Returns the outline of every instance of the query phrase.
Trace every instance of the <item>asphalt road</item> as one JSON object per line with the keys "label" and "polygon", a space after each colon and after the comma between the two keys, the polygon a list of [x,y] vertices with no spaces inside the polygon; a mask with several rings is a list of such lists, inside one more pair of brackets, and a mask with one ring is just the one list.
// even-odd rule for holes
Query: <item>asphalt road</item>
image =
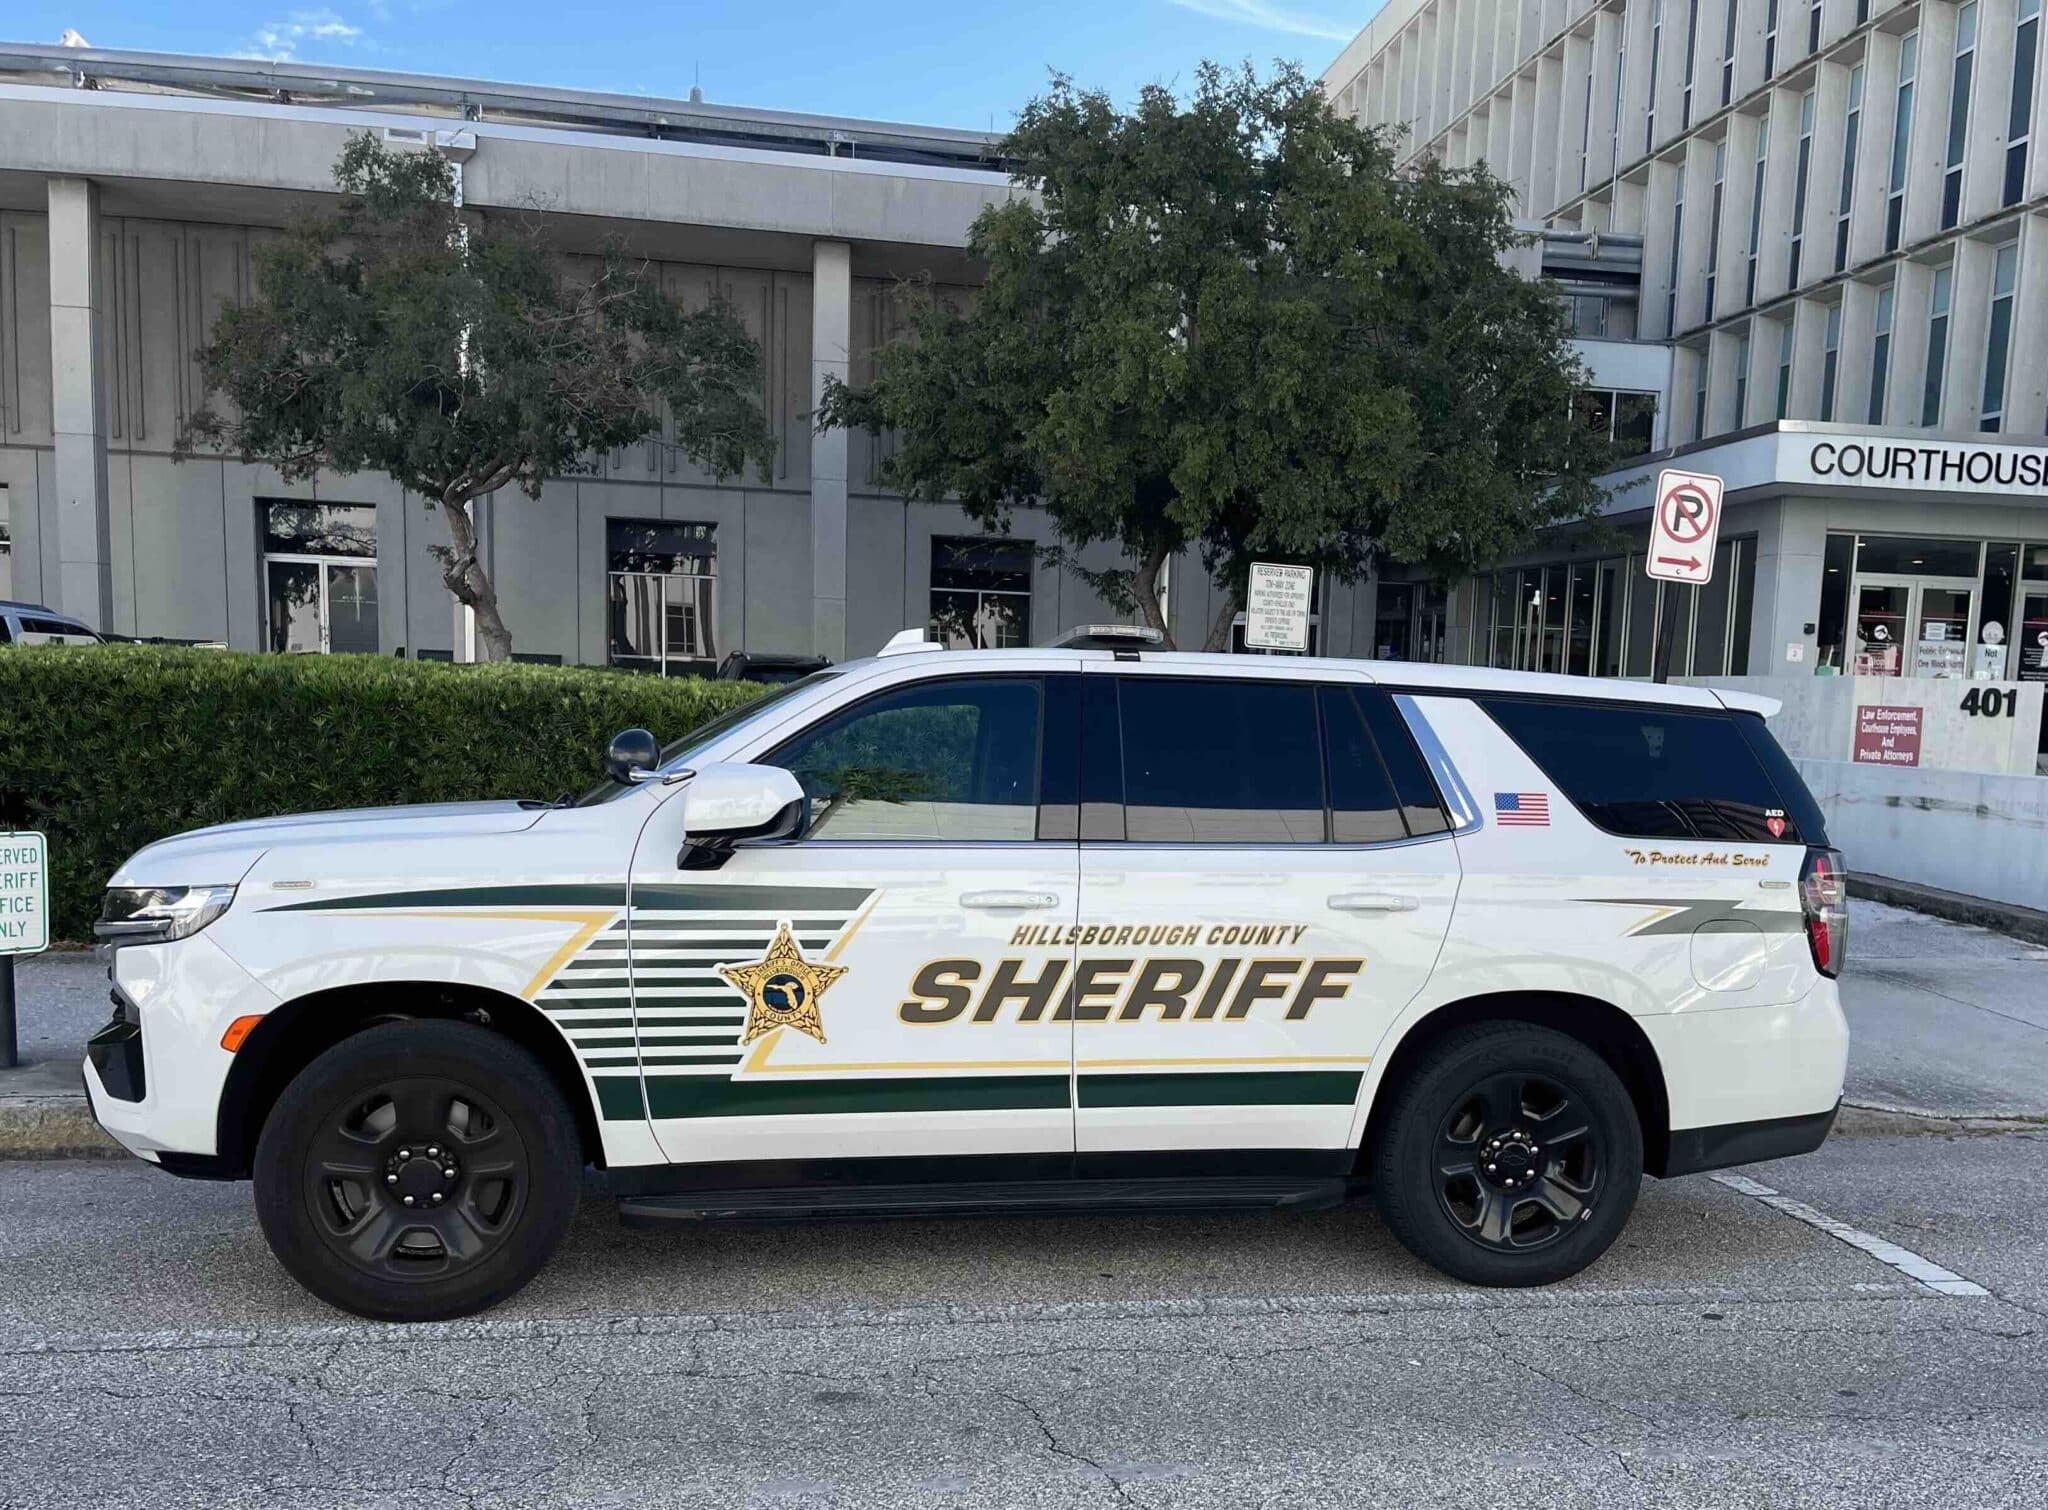
{"label": "asphalt road", "polygon": [[627,1232],[593,1199],[556,1262],[516,1301],[478,1321],[407,1329],[348,1321],[296,1290],[262,1248],[245,1187],[180,1184],[139,1166],[0,1166],[0,1506],[721,1506],[1778,1505],[2040,1507],[2048,1486],[2048,1205],[2035,1198],[2048,1134],[1836,1140],[1818,1155],[1743,1173],[1985,1286],[1983,1297],[1941,1296],[1823,1231],[1704,1176],[1646,1185],[1636,1218],[1608,1259],[1574,1281],[1540,1293],[1460,1290],[1404,1255],[1367,1208],[1279,1217],[885,1224],[646,1235]]}

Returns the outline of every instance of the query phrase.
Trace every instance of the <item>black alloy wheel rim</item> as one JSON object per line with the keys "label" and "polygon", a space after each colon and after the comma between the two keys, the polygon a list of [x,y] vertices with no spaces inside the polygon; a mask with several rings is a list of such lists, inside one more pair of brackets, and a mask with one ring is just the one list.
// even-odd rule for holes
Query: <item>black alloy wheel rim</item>
{"label": "black alloy wheel rim", "polygon": [[307,1155],[305,1191],[317,1230],[329,1247],[349,1265],[378,1279],[412,1282],[443,1280],[474,1267],[502,1246],[526,1206],[531,1183],[527,1150],[516,1128],[496,1103],[467,1085],[439,1077],[393,1079],[340,1103],[322,1122]]}
{"label": "black alloy wheel rim", "polygon": [[1582,1094],[1555,1077],[1521,1070],[1486,1075],[1455,1098],[1438,1128],[1432,1157],[1439,1206],[1467,1239],[1490,1251],[1520,1253],[1551,1246],[1590,1216],[1601,1189],[1607,1159]]}

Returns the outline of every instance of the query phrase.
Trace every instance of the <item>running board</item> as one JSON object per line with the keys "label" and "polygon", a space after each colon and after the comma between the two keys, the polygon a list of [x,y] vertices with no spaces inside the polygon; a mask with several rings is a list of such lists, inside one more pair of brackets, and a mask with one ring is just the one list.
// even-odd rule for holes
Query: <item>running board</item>
{"label": "running board", "polygon": [[617,1203],[622,1224],[645,1229],[676,1223],[719,1222],[772,1223],[830,1219],[1099,1212],[1203,1212],[1257,1209],[1324,1210],[1342,1204],[1351,1192],[1347,1179],[1184,1178],[1132,1180],[1066,1180],[971,1184],[920,1184],[707,1191],[621,1197]]}

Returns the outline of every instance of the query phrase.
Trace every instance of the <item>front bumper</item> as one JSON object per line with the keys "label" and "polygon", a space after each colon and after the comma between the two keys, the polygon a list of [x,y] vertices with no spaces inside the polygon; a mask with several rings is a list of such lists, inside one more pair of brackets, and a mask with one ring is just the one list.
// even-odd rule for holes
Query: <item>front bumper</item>
{"label": "front bumper", "polygon": [[178,1172],[197,1172],[182,1167],[213,1160],[218,1153],[221,1098],[233,1057],[219,1042],[226,1025],[240,1015],[268,1013],[277,999],[203,933],[173,943],[124,946],[114,952],[111,970],[118,1013],[89,1043],[82,1067],[90,1108],[102,1128],[131,1153]]}

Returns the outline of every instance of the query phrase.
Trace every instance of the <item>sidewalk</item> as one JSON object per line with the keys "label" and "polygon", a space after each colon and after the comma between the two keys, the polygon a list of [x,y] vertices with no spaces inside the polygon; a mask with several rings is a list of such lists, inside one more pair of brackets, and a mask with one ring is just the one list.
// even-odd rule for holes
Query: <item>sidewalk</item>
{"label": "sidewalk", "polygon": [[[1851,903],[1849,964],[1841,986],[1852,1035],[1846,1101],[1872,1115],[1844,1118],[1842,1131],[1899,1131],[1901,1119],[1937,1119],[1934,1131],[1968,1130],[1963,1124],[2012,1119],[2048,1120],[2048,946],[1860,898]],[[18,961],[17,975],[24,1069],[0,1072],[0,1160],[120,1154],[87,1112],[78,1069],[84,1042],[110,1015],[105,967],[88,952],[65,952]]]}

